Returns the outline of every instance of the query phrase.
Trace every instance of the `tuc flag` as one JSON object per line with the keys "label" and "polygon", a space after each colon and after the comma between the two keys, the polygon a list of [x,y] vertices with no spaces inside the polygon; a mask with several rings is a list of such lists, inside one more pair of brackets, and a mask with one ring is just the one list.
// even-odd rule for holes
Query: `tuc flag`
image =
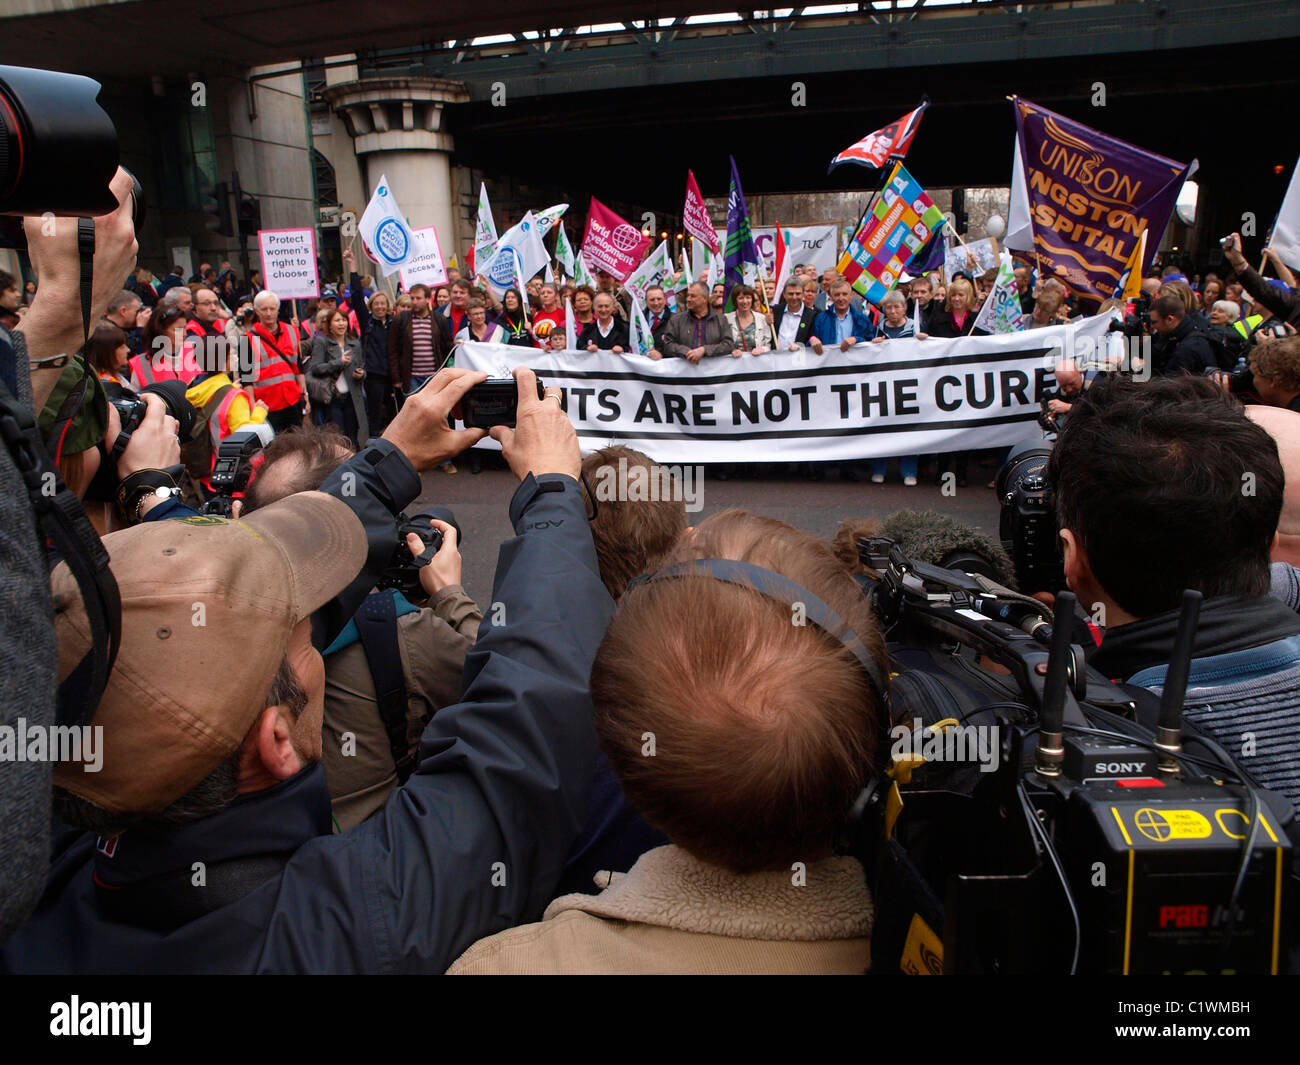
{"label": "tuc flag", "polygon": [[683,214],[684,227],[689,234],[697,240],[703,241],[713,253],[718,253],[721,249],[708,210],[692,171],[688,170],[688,179]]}
{"label": "tuc flag", "polygon": [[877,306],[889,290],[894,287],[906,267],[946,222],[942,213],[901,163],[896,163],[872,211],[847,246],[837,268],[858,293]]}
{"label": "tuc flag", "polygon": [[837,166],[844,163],[853,163],[882,170],[891,158],[902,159],[907,153],[924,111],[930,104],[926,97],[918,107],[894,122],[870,133],[834,157],[828,168],[828,174]]}
{"label": "tuc flag", "polygon": [[1189,172],[1190,165],[1162,157],[1078,123],[1018,97],[1013,97],[1020,159],[1024,168],[1035,252],[1045,276],[1056,276],[1084,305],[1094,307],[1113,294],[1144,230],[1150,234],[1143,270],[1147,268],[1171,216],[1179,192]]}
{"label": "tuc flag", "polygon": [[581,253],[590,268],[608,273],[622,283],[639,264],[651,239],[593,197],[591,203]]}

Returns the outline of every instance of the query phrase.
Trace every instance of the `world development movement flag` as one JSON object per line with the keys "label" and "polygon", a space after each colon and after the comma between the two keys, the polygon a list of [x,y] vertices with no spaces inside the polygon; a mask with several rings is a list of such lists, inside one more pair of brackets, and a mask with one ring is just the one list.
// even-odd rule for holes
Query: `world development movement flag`
{"label": "world development movement flag", "polygon": [[906,267],[945,224],[943,214],[901,163],[896,163],[876,204],[846,248],[837,268],[859,294],[878,307],[886,294],[895,286]]}
{"label": "world development movement flag", "polygon": [[733,291],[735,287],[745,283],[745,265],[750,263],[757,275],[759,258],[734,157],[729,157],[731,165],[731,179],[729,192],[726,240],[724,247],[724,279],[726,298],[725,307],[728,312],[734,310]]}

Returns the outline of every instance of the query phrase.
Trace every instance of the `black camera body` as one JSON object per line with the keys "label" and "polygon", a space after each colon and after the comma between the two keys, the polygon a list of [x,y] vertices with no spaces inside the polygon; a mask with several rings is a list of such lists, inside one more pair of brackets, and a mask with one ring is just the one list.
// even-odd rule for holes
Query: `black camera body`
{"label": "black camera body", "polygon": [[[460,402],[465,427],[489,429],[498,425],[515,428],[519,387],[513,378],[491,378],[471,388]],[[540,378],[537,382],[537,395],[539,400],[545,397],[543,385]]]}
{"label": "black camera body", "polygon": [[[433,507],[411,516],[400,515],[393,558],[377,584],[380,589],[396,589],[408,600],[416,602],[427,598],[419,579],[419,570],[428,564],[443,545],[443,532],[430,525],[430,519],[435,518],[452,526],[457,532],[457,544],[461,542],[461,531],[452,511],[444,507]],[[418,555],[412,555],[405,538],[412,533],[416,534],[425,545],[425,550]]]}
{"label": "black camera body", "polygon": [[[1185,609],[1164,695],[1110,681],[1088,665],[1074,638],[1074,596],[1062,592],[1056,617],[1027,601],[995,591],[968,574],[909,561],[890,540],[860,539],[860,559],[880,575],[868,593],[889,639],[894,677],[887,745],[893,764],[860,797],[849,848],[867,867],[877,905],[872,968],[878,971],[969,973],[1273,973],[1282,970],[1295,939],[1294,812],[1287,798],[1255,787],[1216,745],[1180,723],[1196,613]],[[984,730],[979,748],[993,764],[978,764],[963,731]],[[938,744],[939,757],[913,757],[923,739]]]}
{"label": "black camera body", "polygon": [[262,436],[257,431],[243,430],[231,434],[220,443],[209,481],[215,496],[202,505],[201,513],[229,518],[233,516],[233,504],[235,497],[245,491],[252,475],[255,460],[265,447]]}
{"label": "black camera body", "polygon": [[[1045,591],[1054,593],[1066,586],[1053,493],[1046,474],[1046,468],[1054,441],[1045,439],[1025,441],[1013,449],[995,477],[995,486],[1000,505],[999,536],[1013,563],[1018,587],[1027,593]],[[1042,416],[1056,420],[1044,407]]]}

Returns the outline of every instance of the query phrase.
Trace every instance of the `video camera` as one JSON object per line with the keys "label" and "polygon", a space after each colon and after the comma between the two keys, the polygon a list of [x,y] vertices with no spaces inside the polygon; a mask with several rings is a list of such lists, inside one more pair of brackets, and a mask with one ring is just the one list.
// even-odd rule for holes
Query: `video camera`
{"label": "video camera", "polygon": [[861,538],[859,559],[879,575],[866,589],[888,638],[894,672],[890,728],[892,765],[866,789],[857,804],[849,848],[866,865],[877,905],[872,967],[879,971],[970,973],[1076,972],[1141,973],[1278,973],[1294,943],[1293,808],[1285,797],[1256,788],[1215,742],[1184,727],[1181,716],[1201,595],[1187,592],[1163,695],[1111,681],[1089,666],[1073,637],[1080,624],[1071,592],[1058,594],[1055,613],[982,577],[909,560],[892,540]]}

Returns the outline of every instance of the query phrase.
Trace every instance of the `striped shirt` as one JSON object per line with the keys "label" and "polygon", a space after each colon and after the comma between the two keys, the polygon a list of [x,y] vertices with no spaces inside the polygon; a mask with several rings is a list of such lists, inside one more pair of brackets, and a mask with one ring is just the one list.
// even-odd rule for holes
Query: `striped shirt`
{"label": "striped shirt", "polygon": [[435,373],[438,368],[434,353],[433,338],[433,326],[432,313],[422,317],[411,316],[410,323],[412,338],[412,358],[411,373],[413,377],[426,377]]}

